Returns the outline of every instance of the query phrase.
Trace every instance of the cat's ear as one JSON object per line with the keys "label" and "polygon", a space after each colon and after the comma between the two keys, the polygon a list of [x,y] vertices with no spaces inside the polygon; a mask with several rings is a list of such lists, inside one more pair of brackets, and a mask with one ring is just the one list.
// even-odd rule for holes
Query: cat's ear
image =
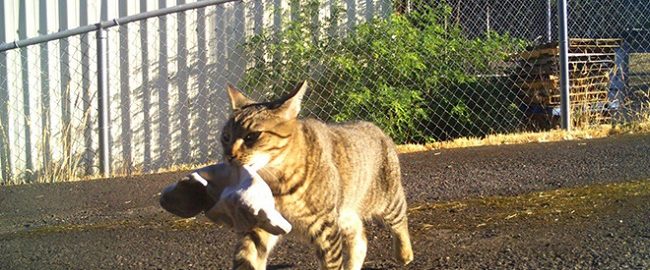
{"label": "cat's ear", "polygon": [[241,93],[242,92],[233,86],[233,85],[229,84],[227,86],[227,90],[230,100],[233,111],[241,108],[247,105],[254,103],[254,102]]}
{"label": "cat's ear", "polygon": [[306,80],[300,84],[288,95],[282,99],[282,103],[276,110],[276,112],[286,119],[293,119],[297,117],[299,113],[301,105],[302,100],[306,92],[307,86],[308,84]]}

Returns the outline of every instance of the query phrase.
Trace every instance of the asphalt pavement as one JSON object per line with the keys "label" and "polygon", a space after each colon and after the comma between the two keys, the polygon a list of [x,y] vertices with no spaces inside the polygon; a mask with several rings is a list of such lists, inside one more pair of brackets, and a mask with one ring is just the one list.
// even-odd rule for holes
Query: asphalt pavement
{"label": "asphalt pavement", "polygon": [[[409,203],[409,218],[416,259],[405,269],[650,269],[650,135],[626,135],[601,139],[437,150],[400,155],[404,185]],[[188,172],[162,174],[77,182],[0,187],[0,269],[229,269],[231,256],[236,239],[232,231],[212,224],[204,217],[180,219],[159,208],[158,197],[161,189]],[[269,269],[315,269],[314,255],[306,245],[289,238],[278,245],[271,258]],[[369,246],[365,269],[401,269],[391,260],[390,243],[386,229],[369,223]]]}

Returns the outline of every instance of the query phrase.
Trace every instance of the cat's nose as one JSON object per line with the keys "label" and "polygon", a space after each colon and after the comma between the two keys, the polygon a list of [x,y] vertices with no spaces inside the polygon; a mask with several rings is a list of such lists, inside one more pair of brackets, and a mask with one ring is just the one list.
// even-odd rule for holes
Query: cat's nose
{"label": "cat's nose", "polygon": [[228,162],[232,164],[240,164],[240,157],[234,154],[232,154],[227,156]]}

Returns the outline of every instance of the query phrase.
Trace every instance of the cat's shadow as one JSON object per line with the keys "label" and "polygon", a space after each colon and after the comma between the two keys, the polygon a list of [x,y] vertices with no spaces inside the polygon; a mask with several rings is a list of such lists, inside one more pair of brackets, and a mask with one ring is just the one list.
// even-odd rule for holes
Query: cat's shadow
{"label": "cat's shadow", "polygon": [[[273,270],[290,269],[295,269],[295,265],[291,264],[279,264],[277,265],[271,265],[266,268],[269,270]],[[362,270],[381,270],[381,268],[364,267]]]}
{"label": "cat's shadow", "polygon": [[276,265],[271,265],[267,266],[267,270],[273,270],[290,269],[295,269],[295,266],[292,264],[278,264]]}

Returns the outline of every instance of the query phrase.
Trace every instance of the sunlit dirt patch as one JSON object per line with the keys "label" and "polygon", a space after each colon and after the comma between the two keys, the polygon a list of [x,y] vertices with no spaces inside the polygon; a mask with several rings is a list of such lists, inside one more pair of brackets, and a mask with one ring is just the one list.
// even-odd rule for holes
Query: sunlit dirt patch
{"label": "sunlit dirt patch", "polygon": [[[425,234],[432,230],[471,231],[478,230],[482,227],[498,227],[521,223],[525,223],[536,226],[561,222],[565,223],[586,221],[598,214],[617,210],[617,205],[636,198],[650,198],[650,180],[623,183],[605,184],[532,193],[518,196],[508,197],[499,196],[478,198],[449,202],[427,203],[412,203],[408,213],[411,221],[411,229],[414,234]],[[650,203],[634,207],[650,207]]]}

